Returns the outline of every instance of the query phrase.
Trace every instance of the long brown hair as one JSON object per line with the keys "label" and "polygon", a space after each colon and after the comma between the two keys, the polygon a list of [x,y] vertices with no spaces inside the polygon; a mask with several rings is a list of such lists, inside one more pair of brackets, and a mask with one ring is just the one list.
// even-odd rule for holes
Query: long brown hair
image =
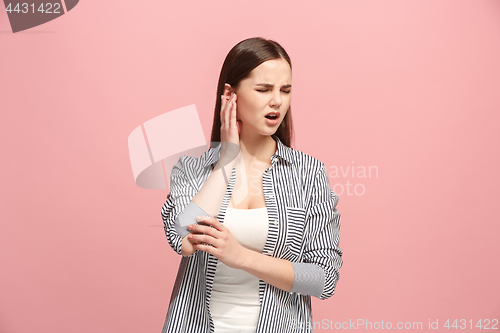
{"label": "long brown hair", "polygon": [[[291,61],[288,55],[281,45],[274,41],[265,39],[260,37],[245,39],[234,46],[227,55],[222,67],[218,83],[213,124],[211,135],[211,145],[220,142],[221,137],[220,133],[221,123],[220,119],[221,101],[220,97],[223,93],[226,82],[234,88],[237,88],[241,80],[249,77],[251,71],[265,61],[276,59],[285,59],[289,64],[291,70],[292,66]],[[291,142],[293,135],[293,131],[291,109],[291,104],[282,122],[274,134],[286,146],[291,147]]]}

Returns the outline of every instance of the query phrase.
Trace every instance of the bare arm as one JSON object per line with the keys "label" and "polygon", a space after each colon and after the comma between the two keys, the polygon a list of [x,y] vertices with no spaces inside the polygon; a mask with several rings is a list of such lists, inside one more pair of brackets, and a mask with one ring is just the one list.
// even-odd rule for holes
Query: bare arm
{"label": "bare arm", "polygon": [[214,217],[217,216],[221,206],[228,183],[226,182],[226,178],[228,181],[235,163],[235,160],[230,161],[224,160],[221,158],[197,194],[190,200],[195,203],[207,213]]}
{"label": "bare arm", "polygon": [[[192,198],[191,202],[195,204],[195,206],[190,205],[185,209],[190,211],[185,215],[180,217],[194,223],[193,215],[206,215],[205,211],[210,217],[217,216],[222,203],[227,186],[226,180],[229,176],[236,161],[225,162],[220,159],[218,163],[197,194]],[[182,249],[181,251],[184,256],[188,256],[194,253],[196,249],[193,247],[193,243],[187,238],[189,230],[178,230],[181,235],[185,234],[182,239]],[[177,221],[176,223],[181,223],[181,221]]]}
{"label": "bare arm", "polygon": [[214,169],[197,194],[190,200],[193,202],[213,217],[218,215],[226,190],[228,182],[237,158],[240,155],[238,129],[236,122],[236,101],[237,97],[234,93],[230,99],[226,101],[227,96],[221,96],[221,153],[220,158]]}
{"label": "bare arm", "polygon": [[271,256],[266,255],[247,249],[248,253],[244,258],[241,269],[278,288],[286,291],[290,291],[294,283],[294,269],[292,263],[288,260],[276,258]]}
{"label": "bare arm", "polygon": [[185,226],[188,223],[196,223],[193,216],[202,215],[207,215],[211,217],[217,216],[219,211],[226,191],[230,176],[237,159],[240,155],[239,144],[239,125],[236,120],[236,94],[231,95],[231,99],[229,96],[229,88],[226,95],[221,96],[221,149],[219,161],[201,188],[193,198],[183,213],[178,218],[176,222],[177,233],[182,237],[182,254],[188,256],[195,252],[192,244],[186,237],[189,233]]}

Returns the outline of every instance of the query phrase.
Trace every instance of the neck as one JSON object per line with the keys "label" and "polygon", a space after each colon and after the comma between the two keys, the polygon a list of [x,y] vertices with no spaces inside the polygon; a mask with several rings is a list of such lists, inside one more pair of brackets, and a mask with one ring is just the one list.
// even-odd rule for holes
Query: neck
{"label": "neck", "polygon": [[270,163],[271,157],[277,150],[277,143],[271,136],[267,135],[254,134],[250,138],[247,134],[247,136],[240,136],[240,145],[241,153],[243,160],[250,163],[256,161],[260,161],[266,163]]}

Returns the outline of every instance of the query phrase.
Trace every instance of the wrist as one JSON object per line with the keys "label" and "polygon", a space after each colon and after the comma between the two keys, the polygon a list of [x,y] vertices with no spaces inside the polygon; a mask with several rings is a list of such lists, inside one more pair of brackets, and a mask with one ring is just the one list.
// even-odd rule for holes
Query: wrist
{"label": "wrist", "polygon": [[252,263],[254,263],[256,259],[254,255],[258,255],[258,253],[254,251],[242,246],[243,249],[242,254],[240,260],[240,266],[239,268],[247,272],[252,269]]}

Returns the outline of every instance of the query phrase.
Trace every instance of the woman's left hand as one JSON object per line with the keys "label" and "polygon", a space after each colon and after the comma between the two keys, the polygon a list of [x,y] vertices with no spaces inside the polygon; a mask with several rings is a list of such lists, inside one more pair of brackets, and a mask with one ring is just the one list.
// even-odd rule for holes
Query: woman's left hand
{"label": "woman's left hand", "polygon": [[[189,236],[194,248],[212,254],[223,263],[229,267],[237,269],[241,269],[246,259],[247,254],[250,250],[244,247],[240,244],[226,227],[215,218],[212,218],[203,216],[199,221],[208,225],[195,224],[187,225],[188,229],[200,234],[191,233]],[[211,244],[212,246],[205,244]]]}

